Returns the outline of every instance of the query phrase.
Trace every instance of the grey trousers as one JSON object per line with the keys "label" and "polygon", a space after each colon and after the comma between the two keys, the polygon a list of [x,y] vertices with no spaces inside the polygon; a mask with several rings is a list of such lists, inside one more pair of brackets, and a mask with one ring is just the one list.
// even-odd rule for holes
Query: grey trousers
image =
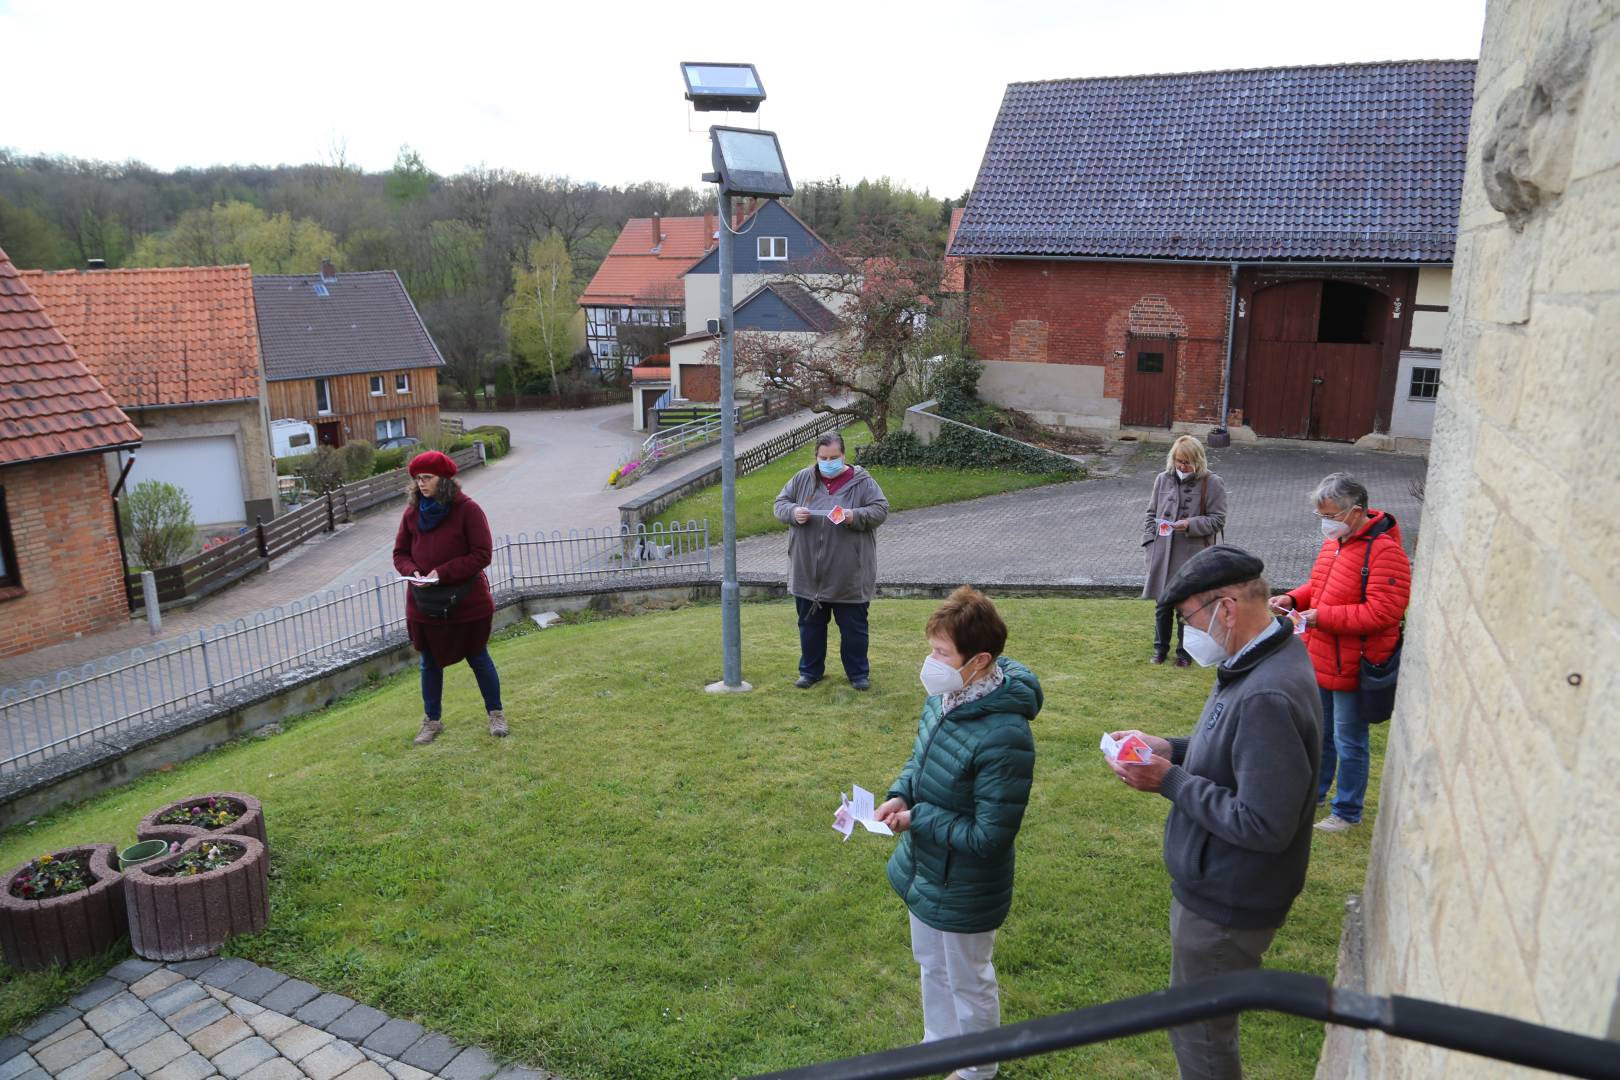
{"label": "grey trousers", "polygon": [[[1260,969],[1263,955],[1275,936],[1277,929],[1245,930],[1223,926],[1199,916],[1173,898],[1170,919],[1172,958],[1170,986],[1175,987],[1235,972]],[[1170,1037],[1182,1080],[1240,1080],[1242,1073],[1239,1046],[1239,1015],[1233,1014],[1171,1029]]]}

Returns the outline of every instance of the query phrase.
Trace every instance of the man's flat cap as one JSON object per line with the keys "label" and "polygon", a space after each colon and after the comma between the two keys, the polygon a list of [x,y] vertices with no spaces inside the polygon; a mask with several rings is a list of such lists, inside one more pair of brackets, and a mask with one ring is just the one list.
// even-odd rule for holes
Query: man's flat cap
{"label": "man's flat cap", "polygon": [[1225,586],[1251,581],[1261,576],[1264,568],[1263,560],[1234,545],[1220,544],[1201,550],[1185,562],[1161,595],[1158,605],[1160,609],[1171,608],[1192,596]]}

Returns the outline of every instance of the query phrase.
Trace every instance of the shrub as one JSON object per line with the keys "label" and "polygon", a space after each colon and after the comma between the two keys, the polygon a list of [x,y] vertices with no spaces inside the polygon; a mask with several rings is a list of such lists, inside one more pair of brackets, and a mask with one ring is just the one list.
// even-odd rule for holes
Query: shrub
{"label": "shrub", "polygon": [[499,458],[510,451],[511,443],[511,437],[510,430],[504,426],[494,425],[482,425],[470,430],[468,434],[484,437],[486,445],[486,456],[493,458]]}
{"label": "shrub", "polygon": [[136,558],[143,567],[155,569],[171,565],[180,558],[193,542],[195,530],[189,497],[178,487],[161,481],[147,480],[136,485],[121,503],[122,525],[133,540]]}
{"label": "shrub", "polygon": [[353,482],[371,476],[377,451],[370,442],[363,440],[350,440],[339,451],[340,466],[345,482]]}
{"label": "shrub", "polygon": [[396,447],[375,452],[372,467],[372,476],[403,468],[411,452],[417,448],[411,447]]}
{"label": "shrub", "polygon": [[893,431],[883,443],[858,447],[858,462],[863,465],[899,465],[953,468],[992,468],[1038,475],[1079,475],[1082,471],[1078,464],[1061,455],[956,424],[947,424],[931,444],[923,445],[910,431]]}
{"label": "shrub", "polygon": [[322,445],[315,452],[299,456],[294,474],[304,479],[306,489],[314,494],[323,495],[341,486],[345,481],[342,457],[339,451],[327,445]]}

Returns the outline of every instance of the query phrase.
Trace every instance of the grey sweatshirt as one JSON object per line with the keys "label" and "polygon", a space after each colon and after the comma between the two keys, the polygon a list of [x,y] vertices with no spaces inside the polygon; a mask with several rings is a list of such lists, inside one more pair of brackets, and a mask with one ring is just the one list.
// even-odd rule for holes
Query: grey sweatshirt
{"label": "grey sweatshirt", "polygon": [[1174,804],[1165,825],[1164,860],[1172,880],[1172,894],[1190,911],[1219,924],[1245,930],[1280,927],[1304,883],[1309,860],[1316,787],[1322,749],[1322,704],[1306,647],[1290,632],[1274,633],[1217,669],[1217,681],[1191,737],[1171,739],[1173,764],[1159,791]]}
{"label": "grey sweatshirt", "polygon": [[[812,465],[789,478],[773,505],[776,518],[789,526],[788,548],[789,560],[788,590],[794,596],[825,603],[867,603],[875,596],[876,564],[876,532],[888,515],[888,503],[878,484],[865,469],[853,465],[856,475],[831,496]],[[835,525],[826,516],[836,504],[843,507],[849,515],[844,523]],[[800,504],[810,510],[811,518],[801,525],[793,521],[792,512]]]}

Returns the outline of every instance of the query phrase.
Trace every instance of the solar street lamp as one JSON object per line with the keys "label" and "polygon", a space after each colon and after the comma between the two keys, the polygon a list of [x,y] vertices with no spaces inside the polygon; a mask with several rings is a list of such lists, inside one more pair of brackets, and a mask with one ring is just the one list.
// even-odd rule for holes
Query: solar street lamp
{"label": "solar street lamp", "polygon": [[[794,193],[775,132],[713,125],[710,129],[712,171],[702,178],[717,185],[720,232],[718,239],[721,447],[723,544],[722,601],[723,679],[706,687],[710,692],[725,693],[751,690],[741,675],[740,597],[736,563],[735,359],[733,329],[733,259],[732,196],[781,199]],[[688,99],[696,111],[755,111],[766,96],[753,64],[681,64]]]}

